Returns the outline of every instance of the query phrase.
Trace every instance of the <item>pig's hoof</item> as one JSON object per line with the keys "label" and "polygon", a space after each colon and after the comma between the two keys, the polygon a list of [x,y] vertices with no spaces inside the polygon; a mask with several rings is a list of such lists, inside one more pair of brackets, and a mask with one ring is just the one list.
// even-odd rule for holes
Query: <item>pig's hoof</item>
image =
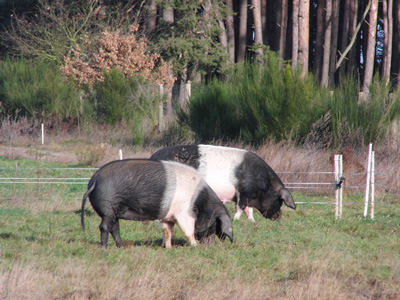
{"label": "pig's hoof", "polygon": [[234,220],[239,220],[241,215],[240,213],[235,213],[234,218]]}

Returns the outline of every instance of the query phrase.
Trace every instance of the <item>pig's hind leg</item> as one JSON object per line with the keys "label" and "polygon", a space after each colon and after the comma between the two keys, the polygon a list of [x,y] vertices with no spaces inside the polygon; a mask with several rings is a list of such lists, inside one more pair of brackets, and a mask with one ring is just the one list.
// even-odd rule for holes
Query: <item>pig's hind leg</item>
{"label": "pig's hind leg", "polygon": [[117,247],[121,247],[122,246],[122,242],[119,231],[119,220],[114,220],[114,218],[106,216],[102,216],[102,221],[99,227],[100,231],[101,246],[105,248],[107,247],[108,237],[109,233],[111,233],[116,243]]}
{"label": "pig's hind leg", "polygon": [[117,219],[114,223],[111,229],[111,234],[115,241],[117,247],[121,247],[122,245],[122,240],[120,236],[119,225],[119,220]]}

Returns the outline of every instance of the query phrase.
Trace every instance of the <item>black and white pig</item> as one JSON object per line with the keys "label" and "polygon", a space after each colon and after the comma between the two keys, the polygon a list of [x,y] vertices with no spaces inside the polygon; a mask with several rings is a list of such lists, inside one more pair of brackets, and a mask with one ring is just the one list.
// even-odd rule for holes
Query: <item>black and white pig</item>
{"label": "black and white pig", "polygon": [[88,184],[88,189],[82,200],[81,224],[84,231],[84,211],[85,203],[88,196],[94,210],[102,219],[99,227],[101,235],[101,245],[106,248],[109,232],[119,248],[122,244],[119,229],[119,219],[142,221],[151,220],[160,220],[163,228],[165,248],[170,248],[174,225],[177,223],[192,246],[197,244],[196,240],[206,240],[215,234],[223,240],[227,237],[233,242],[232,225],[228,211],[202,177],[192,168],[176,162],[160,162],[144,159],[128,159],[110,162],[99,169],[91,178]]}
{"label": "black and white pig", "polygon": [[292,196],[286,188],[278,176],[267,163],[256,154],[246,150],[227,147],[199,144],[201,145],[182,145],[163,148],[154,153],[150,159],[155,160],[175,161],[189,165],[196,169],[203,177],[209,185],[216,193],[222,202],[233,201],[237,202],[237,210],[233,219],[239,219],[243,209],[250,220],[254,221],[252,207],[258,209],[264,217],[275,220],[281,217],[281,207],[282,203],[295,210],[296,206]]}

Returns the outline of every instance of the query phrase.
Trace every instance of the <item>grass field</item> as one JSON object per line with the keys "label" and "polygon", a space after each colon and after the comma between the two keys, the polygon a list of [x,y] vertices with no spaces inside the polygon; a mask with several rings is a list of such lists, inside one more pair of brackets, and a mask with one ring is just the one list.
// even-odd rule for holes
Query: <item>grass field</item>
{"label": "grass field", "polygon": [[[389,197],[385,194],[385,205],[376,206],[376,220],[362,219],[363,195],[345,195],[345,205],[342,220],[334,220],[334,205],[299,204],[296,211],[284,208],[282,219],[278,222],[267,220],[257,213],[255,223],[251,223],[244,217],[234,223],[234,243],[217,241],[211,245],[201,245],[195,248],[188,246],[181,231],[176,226],[173,249],[162,249],[162,232],[159,224],[155,222],[146,223],[121,221],[121,234],[126,247],[120,249],[111,244],[106,251],[99,247],[99,218],[87,204],[86,232],[82,232],[80,225],[80,212],[81,198],[87,185],[32,185],[0,184],[0,299],[174,299],[178,300],[189,299],[400,299],[400,206],[390,205]],[[10,168],[40,168],[40,172],[14,174],[11,176],[68,177],[90,177],[91,171],[66,176],[64,171],[47,169],[66,165],[18,159],[14,160],[0,159],[0,177],[10,176]],[[309,196],[294,192],[296,202],[334,202],[334,196]],[[232,214],[234,207],[230,203],[229,208]]]}

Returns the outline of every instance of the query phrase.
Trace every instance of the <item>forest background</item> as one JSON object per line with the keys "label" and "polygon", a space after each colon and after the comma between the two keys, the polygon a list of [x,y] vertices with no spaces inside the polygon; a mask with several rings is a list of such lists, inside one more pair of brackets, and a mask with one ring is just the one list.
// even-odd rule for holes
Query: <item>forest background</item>
{"label": "forest background", "polygon": [[[399,101],[400,1],[364,1],[342,0],[304,1],[232,1],[108,1],[92,0],[78,1],[46,0],[12,1],[1,0],[0,5],[1,38],[0,85],[0,112],[2,120],[2,140],[11,139],[11,127],[23,119],[33,128],[43,121],[52,130],[89,130],[92,123],[127,129],[128,143],[139,145],[160,142],[170,144],[182,141],[208,142],[218,140],[260,145],[267,140],[288,141],[320,148],[360,147],[371,142],[378,143],[394,140],[398,134]],[[192,86],[189,100],[188,84]]]}

